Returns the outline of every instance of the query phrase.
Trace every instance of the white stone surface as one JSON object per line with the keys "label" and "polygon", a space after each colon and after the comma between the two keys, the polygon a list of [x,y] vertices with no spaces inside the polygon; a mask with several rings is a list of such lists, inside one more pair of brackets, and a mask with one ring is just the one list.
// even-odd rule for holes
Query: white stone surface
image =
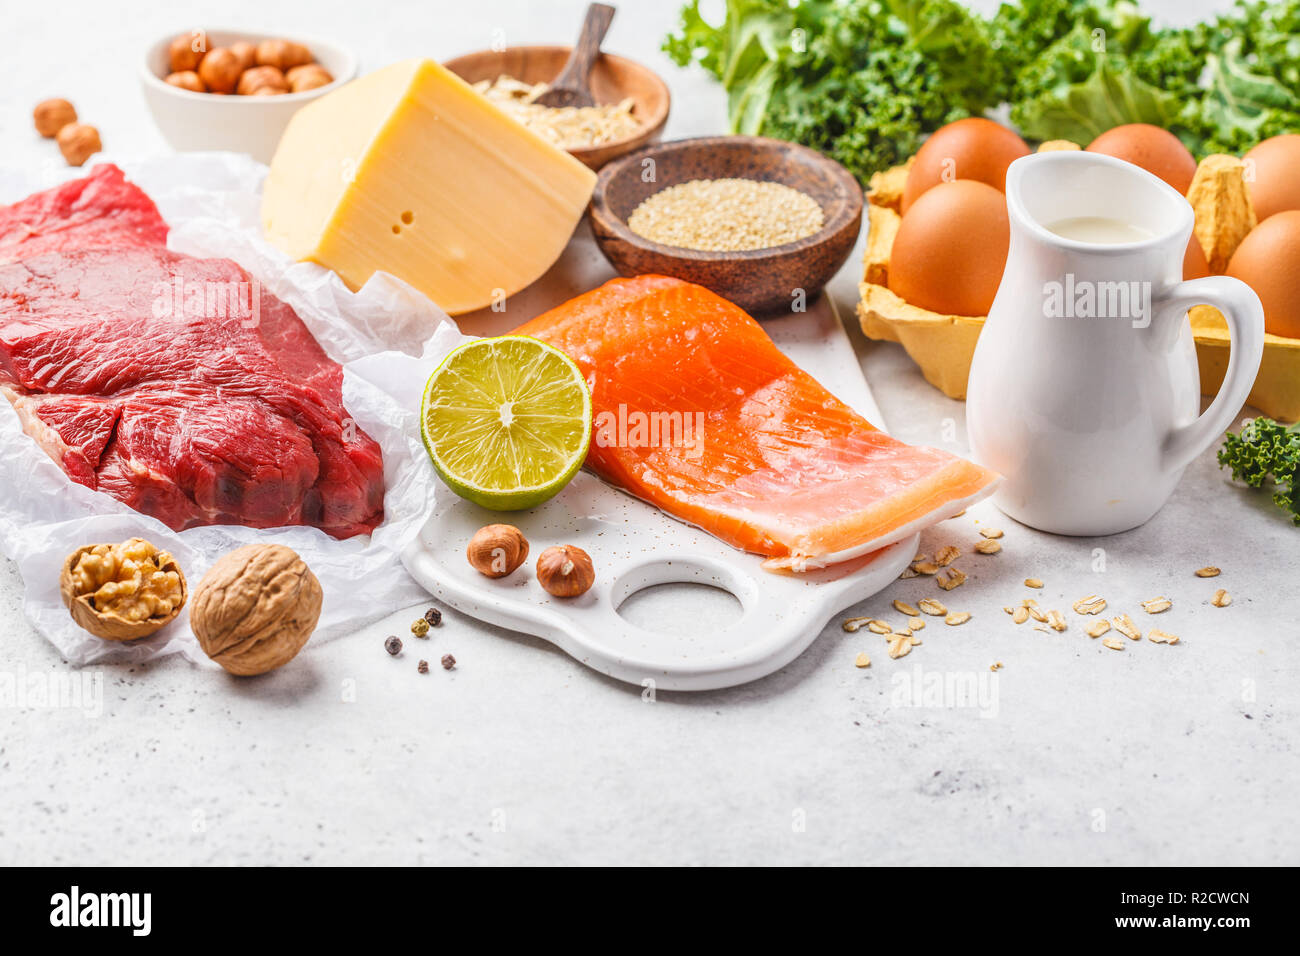
{"label": "white stone surface", "polygon": [[[401,658],[383,653],[383,636],[404,632],[421,608],[397,610],[385,624],[306,652],[289,669],[242,682],[173,658],[149,667],[95,669],[74,676],[102,680],[101,712],[0,705],[0,863],[1026,863],[1145,864],[1297,863],[1300,803],[1296,802],[1300,599],[1296,596],[1299,533],[1259,494],[1230,486],[1208,453],[1191,467],[1169,505],[1143,529],[1104,540],[1054,538],[1018,526],[984,506],[925,535],[929,551],[951,542],[968,551],[981,521],[1005,529],[1003,554],[957,561],[972,579],[950,594],[919,577],[859,608],[898,621],[887,598],[932,596],[975,617],[955,629],[932,617],[910,657],[890,662],[880,637],[831,626],[803,657],[779,673],[749,686],[710,694],[660,694],[654,703],[532,638],[495,630],[451,613],[427,643],[408,637]],[[160,147],[134,82],[135,53],[154,34],[201,24],[325,33],[354,43],[367,70],[404,55],[447,56],[488,45],[498,27],[510,42],[566,42],[580,19],[582,2],[396,3],[345,5],[229,1],[220,7],[186,2],[133,10],[94,2],[7,5],[9,35],[0,103],[0,162],[42,163],[53,147],[29,132],[29,107],[49,94],[70,96],[115,150]],[[866,343],[853,331],[866,373],[895,435],[963,451],[963,407],[929,388],[897,346]],[[722,95],[702,77],[672,68],[653,48],[675,16],[675,2],[622,3],[607,45],[663,70],[676,96],[669,137],[717,132],[723,125]],[[43,684],[69,671],[21,616],[21,582],[8,562],[0,571],[0,673]],[[1113,610],[1182,635],[1179,647],[1133,644],[1116,653],[1087,638],[1068,605],[1092,591],[1106,595]],[[1013,625],[999,607],[1031,594],[1019,583],[1030,574],[1046,580],[1039,603],[1068,612],[1070,631],[1048,634]],[[629,613],[670,626],[726,612],[730,599],[706,593],[691,599],[644,596]],[[983,680],[984,706],[908,705],[905,688],[926,678]],[[1136,602],[1163,593],[1175,601],[1167,614],[1147,619]],[[1211,608],[1207,599],[1221,585],[1235,596],[1231,608]],[[836,285],[842,311],[852,308],[852,275]],[[1211,562],[1225,569],[1220,579],[1198,580],[1191,572]],[[449,674],[436,661],[448,651],[460,662]],[[852,666],[860,649],[874,659],[866,671]],[[421,655],[432,663],[430,675],[415,673]]]}

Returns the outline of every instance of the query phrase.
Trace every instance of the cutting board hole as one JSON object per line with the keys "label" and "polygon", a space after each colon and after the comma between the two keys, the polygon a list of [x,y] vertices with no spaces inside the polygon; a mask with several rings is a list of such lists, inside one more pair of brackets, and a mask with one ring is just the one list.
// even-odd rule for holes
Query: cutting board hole
{"label": "cutting board hole", "polygon": [[719,629],[735,625],[742,618],[743,608],[739,599],[727,589],[705,584],[680,582],[651,585],[636,591],[628,596],[618,608],[619,615],[635,626],[646,630],[668,634],[708,634]]}

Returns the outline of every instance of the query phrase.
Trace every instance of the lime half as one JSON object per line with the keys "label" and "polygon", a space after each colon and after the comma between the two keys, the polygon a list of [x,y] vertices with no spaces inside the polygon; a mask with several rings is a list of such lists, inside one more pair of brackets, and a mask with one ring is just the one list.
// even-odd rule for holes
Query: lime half
{"label": "lime half", "polygon": [[475,340],[453,350],[427,381],[421,408],[421,434],[434,468],[445,483],[460,496],[488,508],[504,511],[532,508],[557,494],[581,468],[589,446],[592,423],[591,397],[581,371],[567,355],[537,339],[524,336],[505,336]]}

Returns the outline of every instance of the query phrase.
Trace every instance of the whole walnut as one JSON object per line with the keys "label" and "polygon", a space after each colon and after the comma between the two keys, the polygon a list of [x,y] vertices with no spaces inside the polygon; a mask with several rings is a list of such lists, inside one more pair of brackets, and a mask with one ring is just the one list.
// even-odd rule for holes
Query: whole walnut
{"label": "whole walnut", "polygon": [[318,579],[294,551],[282,545],[257,544],[240,547],[218,559],[196,587],[191,598],[190,624],[204,652],[230,673],[243,676],[262,674],[286,664],[302,649],[313,632],[320,617],[323,595]]}

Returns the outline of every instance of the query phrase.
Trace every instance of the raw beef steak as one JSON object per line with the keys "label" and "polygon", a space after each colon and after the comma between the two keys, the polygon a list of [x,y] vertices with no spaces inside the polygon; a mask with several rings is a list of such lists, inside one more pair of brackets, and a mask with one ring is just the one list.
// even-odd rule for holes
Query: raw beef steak
{"label": "raw beef steak", "polygon": [[[18,409],[26,430],[74,480],[107,493],[177,529],[209,524],[240,524],[261,528],[306,523],[339,538],[370,532],[382,520],[383,472],[380,448],[347,417],[341,397],[342,368],[328,359],[295,312],[261,288],[232,260],[191,258],[165,249],[166,228],[150,200],[112,167],[99,167],[92,176],[0,211],[0,389]],[[97,217],[88,204],[103,202]]]}
{"label": "raw beef steak", "polygon": [[118,248],[137,246],[165,246],[168,228],[153,202],[142,190],[127,181],[119,168],[110,164],[102,164],[95,167],[90,175],[32,195],[8,207],[0,206],[0,262],[29,257],[47,252],[103,246]]}

